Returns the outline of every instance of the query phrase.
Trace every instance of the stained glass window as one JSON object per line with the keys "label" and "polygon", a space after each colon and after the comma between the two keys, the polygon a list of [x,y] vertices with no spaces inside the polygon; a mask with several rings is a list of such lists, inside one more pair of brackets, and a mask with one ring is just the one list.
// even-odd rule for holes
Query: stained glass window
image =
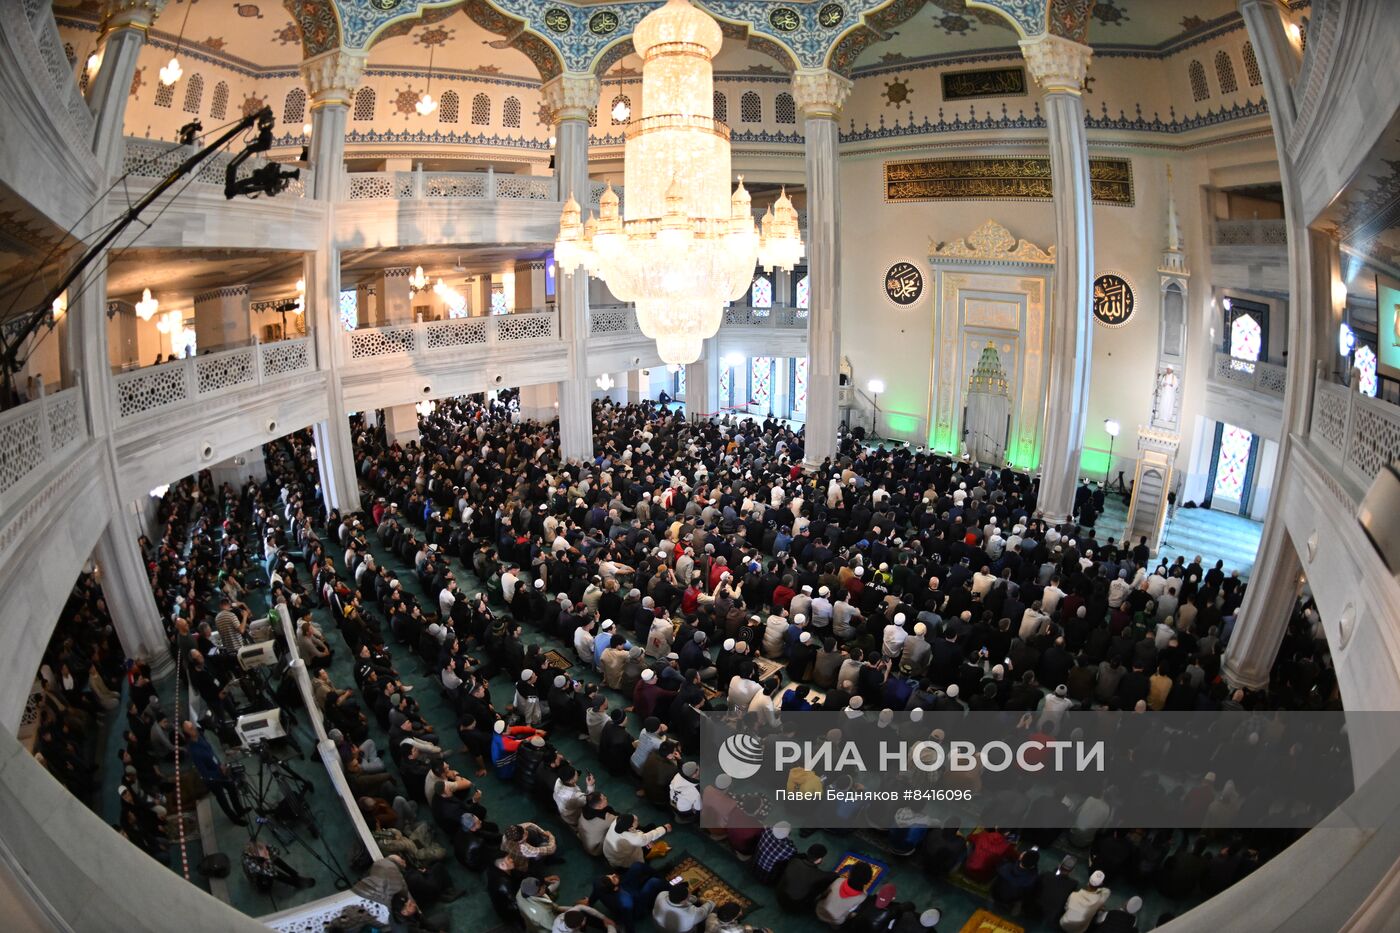
{"label": "stained glass window", "polygon": [[686,377],[687,371],[686,367],[682,366],[675,375],[675,390],[673,394],[676,399],[684,400],[686,396]]}
{"label": "stained glass window", "polygon": [[346,331],[354,330],[357,326],[358,315],[357,306],[357,290],[352,288],[340,291],[339,314],[341,323]]}
{"label": "stained glass window", "polygon": [[749,406],[757,409],[759,413],[766,413],[768,409],[772,391],[773,365],[773,357],[756,357],[751,360],[750,375]]}
{"label": "stained glass window", "polygon": [[768,309],[772,307],[773,293],[772,281],[767,277],[761,275],[754,278],[751,288],[751,307],[757,309]]}
{"label": "stained glass window", "polygon": [[1242,499],[1252,443],[1252,434],[1246,430],[1227,423],[1222,429],[1213,495],[1238,502]]}
{"label": "stained glass window", "polygon": [[719,386],[719,398],[721,407],[728,407],[732,402],[731,391],[732,371],[731,367],[722,363],[720,367]]}
{"label": "stained glass window", "polygon": [[1371,397],[1376,397],[1378,389],[1377,358],[1375,353],[1369,346],[1362,344],[1355,350],[1354,363],[1360,374],[1359,387],[1361,393]]}
{"label": "stained glass window", "polygon": [[1262,347],[1262,329],[1260,324],[1251,314],[1245,313],[1237,316],[1231,325],[1230,340],[1230,355],[1235,359],[1259,361]]}
{"label": "stained glass window", "polygon": [[496,315],[503,315],[509,313],[506,296],[503,288],[499,286],[493,286],[491,294],[491,314]]}
{"label": "stained glass window", "polygon": [[799,417],[805,414],[808,383],[808,360],[805,356],[794,359],[792,399],[791,405],[793,417]]}
{"label": "stained glass window", "polygon": [[796,287],[796,308],[800,310],[807,310],[810,306],[810,275],[804,274],[798,281]]}

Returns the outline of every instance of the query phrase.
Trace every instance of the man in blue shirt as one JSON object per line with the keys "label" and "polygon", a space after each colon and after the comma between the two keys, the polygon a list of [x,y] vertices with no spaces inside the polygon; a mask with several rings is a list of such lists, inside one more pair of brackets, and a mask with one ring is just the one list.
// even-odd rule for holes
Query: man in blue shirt
{"label": "man in blue shirt", "polygon": [[222,809],[231,821],[240,826],[246,825],[245,817],[247,810],[237,795],[234,781],[227,766],[221,762],[208,740],[193,722],[187,720],[181,725],[185,741],[185,750],[194,766]]}

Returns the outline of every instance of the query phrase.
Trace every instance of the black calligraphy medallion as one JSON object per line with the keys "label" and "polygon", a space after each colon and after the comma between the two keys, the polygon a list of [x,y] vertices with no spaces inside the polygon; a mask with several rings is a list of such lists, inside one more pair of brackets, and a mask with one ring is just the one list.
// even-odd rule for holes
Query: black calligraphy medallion
{"label": "black calligraphy medallion", "polygon": [[917,302],[922,295],[924,288],[924,278],[920,269],[911,263],[902,261],[891,265],[884,276],[884,288],[886,296],[893,303],[901,307],[907,307]]}
{"label": "black calligraphy medallion", "polygon": [[1115,274],[1108,273],[1098,276],[1093,282],[1093,315],[1100,324],[1109,327],[1120,327],[1128,322],[1135,310],[1135,295],[1130,283],[1124,278]]}

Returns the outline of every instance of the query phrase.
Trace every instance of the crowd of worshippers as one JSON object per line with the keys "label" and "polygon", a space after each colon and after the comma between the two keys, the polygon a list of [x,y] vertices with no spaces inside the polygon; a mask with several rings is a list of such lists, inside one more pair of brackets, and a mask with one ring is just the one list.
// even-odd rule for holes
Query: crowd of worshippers
{"label": "crowd of worshippers", "polygon": [[[929,928],[938,918],[856,871],[825,875],[819,846],[800,853],[783,826],[763,827],[761,807],[705,781],[695,764],[701,711],[720,706],[759,718],[810,708],[814,688],[827,709],[1228,708],[1335,704],[1335,689],[1310,616],[1295,618],[1267,693],[1230,692],[1218,678],[1220,649],[1244,590],[1239,578],[1197,561],[1153,568],[1108,540],[1038,520],[1031,479],[905,449],[865,450],[846,438],[837,459],[812,472],[801,469],[801,437],[777,422],[693,423],[646,405],[594,409],[598,456],[590,463],[559,463],[553,427],[513,421],[509,409],[462,400],[444,403],[423,423],[422,445],[394,446],[360,422],[355,447],[365,502],[359,514],[324,513],[311,444],[298,435],[267,447],[268,483],[215,491],[206,476],[171,487],[161,547],[146,545],[154,587],[204,720],[216,726],[231,714],[232,652],[281,628],[247,611],[241,580],[251,561],[238,542],[260,546],[272,606],[286,606],[351,785],[385,855],[360,884],[410,928],[441,926],[429,910],[457,895],[447,861],[485,870],[491,902],[502,917],[538,930],[636,924],[649,914],[665,930],[743,926],[731,905],[706,904],[656,870],[670,828],[709,806],[728,806],[721,831],[733,850],[801,907],[851,929]],[[1179,897],[1208,892],[1206,850],[1175,835],[1107,832],[1111,800],[1073,814],[1073,826],[1094,846],[1093,871],[1151,881],[1176,866]],[[584,909],[554,904],[557,834],[535,824],[496,825],[485,808],[491,788],[472,783],[489,774],[538,796],[606,867]],[[945,847],[965,849],[947,868],[1037,877],[1014,903],[1033,909],[1053,872],[1041,872],[1031,836],[1006,829],[990,860],[972,858],[988,831],[965,837],[954,827],[889,831],[934,874]],[[564,761],[547,736],[562,727],[588,737],[600,769],[639,780],[644,796],[673,814],[672,823],[646,827],[595,788],[589,763]],[[408,662],[428,669],[458,713],[457,736],[471,758],[470,778],[445,761],[456,745],[426,722],[400,672]],[[596,683],[552,673],[539,648],[520,640],[522,624],[553,636],[623,699],[613,703]],[[1104,883],[1068,892],[1059,907],[1067,930],[1133,911],[1132,899],[1110,910]],[[1220,851],[1242,876],[1264,848],[1232,835]],[[331,682],[329,660],[342,649],[353,658],[354,686]],[[497,711],[486,689],[493,675],[515,683],[513,702]],[[227,772],[211,751],[200,774],[216,793]],[[345,644],[333,646],[311,614],[324,608]],[[759,678],[754,662],[760,655],[787,663],[774,677]],[[475,598],[455,578],[454,559],[483,585]],[[376,565],[371,534],[402,570]],[[414,574],[423,602],[400,584],[399,572]],[[381,750],[368,732],[371,717],[390,739]],[[1203,782],[1204,807],[1229,793]],[[628,732],[626,712],[635,712],[641,732]],[[235,797],[224,811],[241,820]]]}
{"label": "crowd of worshippers", "polygon": [[[728,707],[760,717],[808,708],[809,685],[823,690],[827,709],[1205,709],[1335,705],[1335,686],[1316,639],[1315,614],[1295,618],[1271,690],[1253,696],[1227,689],[1219,677],[1219,652],[1244,588],[1238,576],[1196,561],[1149,567],[1142,552],[1037,519],[1031,480],[908,450],[872,451],[845,444],[839,461],[810,474],[800,469],[801,439],[776,423],[694,424],[643,405],[596,410],[600,454],[591,464],[559,464],[552,430],[466,402],[442,405],[425,423],[422,446],[399,447],[363,428],[357,435],[357,468],[365,487],[364,513],[330,517],[331,534],[343,549],[344,583],[325,559],[321,586],[336,619],[351,619],[350,649],[371,659],[388,657],[365,607],[373,603],[387,624],[386,637],[419,653],[460,711],[459,733],[480,775],[537,755],[549,765],[539,787],[590,803],[589,785],[536,734],[541,727],[583,728],[609,773],[638,775],[648,796],[682,816],[700,775],[693,765],[706,682],[718,682]],[[1070,818],[1096,865],[1188,898],[1245,875],[1261,856],[1253,840],[1231,835],[1214,854],[1186,836],[1105,831],[1113,801],[1090,797]],[[962,840],[970,872],[994,871],[1005,895],[1033,874],[1035,893],[1044,889],[1037,848],[994,845],[1034,834],[928,832],[900,840],[922,853]],[[410,736],[399,744],[404,759],[433,758],[437,744],[389,668],[361,663],[375,713]],[[553,635],[624,697],[643,724],[636,738],[597,688],[560,674],[550,680],[542,658],[518,638],[521,623]],[[426,610],[369,551],[370,533],[416,574],[420,590],[438,597]],[[485,596],[460,593],[451,558],[470,568],[510,613],[497,618]],[[515,703],[498,713],[486,698],[484,680],[497,672],[516,681]],[[1192,792],[1228,813],[1231,786],[1216,790],[1211,774]],[[787,663],[767,684],[755,673],[757,653]],[[304,509],[299,541],[320,550]],[[304,489],[314,482],[310,457],[298,455]],[[1065,897],[1065,929],[1076,929],[1078,913]]]}
{"label": "crowd of worshippers", "polygon": [[[99,768],[92,746],[98,731],[93,727],[120,703],[121,680],[128,675],[102,591],[99,572],[82,572],[71,591],[43,655],[26,718],[32,717],[34,734],[32,751],[36,759],[79,800],[91,801]],[[142,848],[155,852],[160,841],[150,833],[144,812],[124,812],[118,828]]]}

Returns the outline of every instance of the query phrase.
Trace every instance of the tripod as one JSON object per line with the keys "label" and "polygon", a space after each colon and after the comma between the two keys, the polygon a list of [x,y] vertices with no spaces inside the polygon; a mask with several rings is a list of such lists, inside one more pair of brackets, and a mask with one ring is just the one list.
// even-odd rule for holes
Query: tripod
{"label": "tripod", "polygon": [[[337,890],[347,890],[352,883],[331,852],[327,842],[320,834],[305,795],[315,790],[310,781],[300,775],[288,764],[277,761],[264,741],[257,746],[259,765],[255,784],[249,783],[245,771],[237,785],[251,807],[258,815],[249,825],[249,842],[256,843],[264,826],[270,827],[272,834],[284,849],[296,844],[332,874]],[[297,833],[293,825],[296,820],[304,821],[312,838],[319,839],[324,855],[318,852]],[[270,796],[273,786],[280,792],[280,799],[273,803]]]}

